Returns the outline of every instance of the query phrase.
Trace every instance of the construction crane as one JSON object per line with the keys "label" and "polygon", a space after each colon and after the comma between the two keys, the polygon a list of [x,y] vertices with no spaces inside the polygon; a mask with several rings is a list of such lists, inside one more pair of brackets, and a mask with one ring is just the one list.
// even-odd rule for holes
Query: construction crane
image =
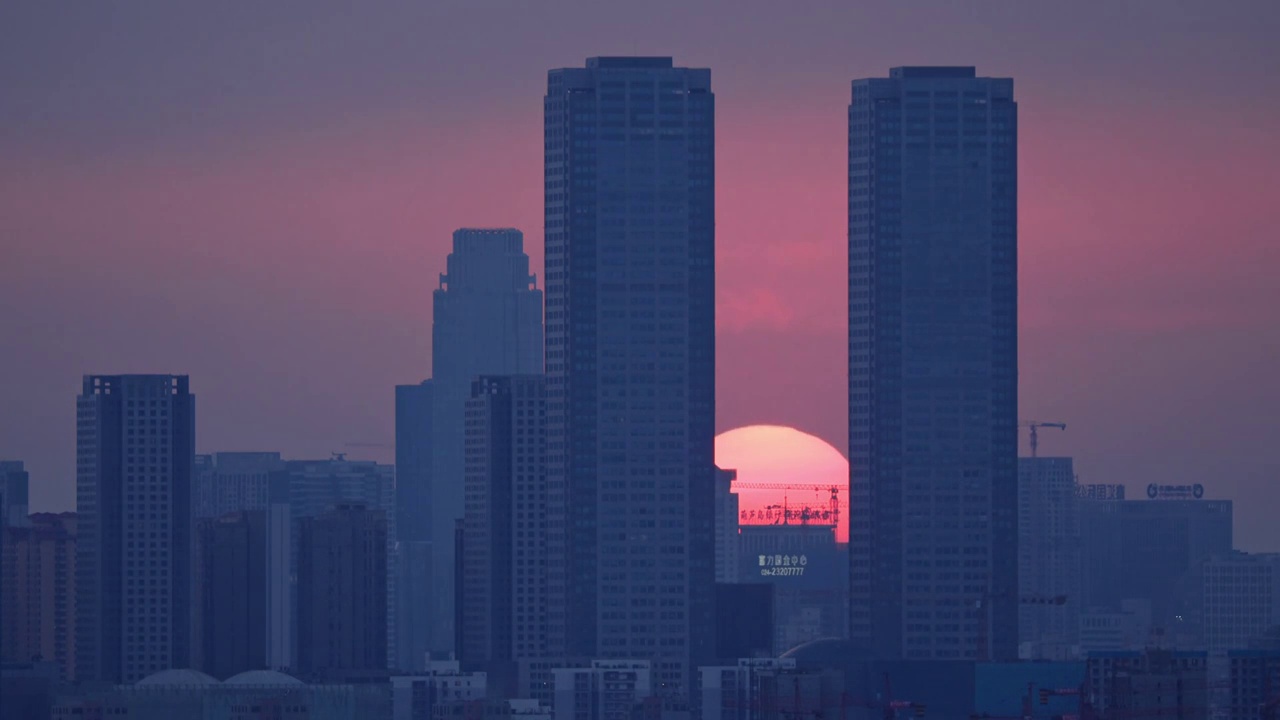
{"label": "construction crane", "polygon": [[1030,443],[1031,457],[1037,457],[1038,441],[1038,428],[1056,428],[1062,430],[1066,429],[1066,423],[1050,422],[1028,421],[1022,421],[1019,426],[1030,428]]}
{"label": "construction crane", "polygon": [[[838,526],[840,518],[840,507],[848,504],[840,500],[838,486],[806,483],[761,483],[739,482],[735,481],[731,488],[735,490],[782,490],[788,492],[792,490],[813,490],[817,493],[829,492],[828,512],[833,524]],[[808,519],[817,519],[824,513],[805,508],[801,512],[806,514],[795,513],[794,517]],[[792,513],[785,508],[789,498],[784,494],[783,516],[784,522]],[[778,506],[769,506],[775,508]]]}

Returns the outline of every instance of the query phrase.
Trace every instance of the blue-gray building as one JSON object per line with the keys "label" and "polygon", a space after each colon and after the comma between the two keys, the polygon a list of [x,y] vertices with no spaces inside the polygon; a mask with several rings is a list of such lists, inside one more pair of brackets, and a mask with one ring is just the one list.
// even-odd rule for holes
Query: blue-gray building
{"label": "blue-gray building", "polygon": [[22,461],[0,461],[0,529],[6,526],[15,527],[28,525],[29,499],[29,476]]}
{"label": "blue-gray building", "polygon": [[432,380],[413,385],[398,385],[395,389],[395,475],[397,542],[392,560],[396,591],[396,629],[394,666],[405,671],[422,669],[431,646],[431,624],[434,617],[435,595],[432,591],[432,516],[431,493],[434,398]]}
{"label": "blue-gray building", "polygon": [[600,57],[587,60],[585,67],[551,70],[544,102],[547,371],[548,504],[551,634],[562,639],[564,655],[577,657],[651,660],[656,693],[686,695],[695,666],[713,655],[715,330],[714,325],[714,102],[708,69],[675,68],[669,57]]}
{"label": "blue-gray building", "polygon": [[538,290],[523,247],[523,234],[516,229],[459,229],[453,234],[453,249],[433,297],[432,385],[433,403],[431,454],[430,499],[434,605],[431,644],[435,652],[455,651],[456,628],[454,623],[455,569],[454,535],[457,521],[463,517],[464,454],[464,410],[473,380],[482,375],[541,374],[543,367],[542,291]]}
{"label": "blue-gray building", "polygon": [[193,471],[194,467],[195,401],[186,375],[121,375],[117,376],[85,376],[77,405],[77,510],[78,516],[76,626],[77,679],[131,683],[158,671],[192,664],[194,626]]}
{"label": "blue-gray building", "polygon": [[849,111],[849,283],[850,637],[884,657],[956,660],[1017,657],[1017,360],[1016,109],[1011,78],[978,78],[973,67],[900,67],[885,78],[854,80]]}

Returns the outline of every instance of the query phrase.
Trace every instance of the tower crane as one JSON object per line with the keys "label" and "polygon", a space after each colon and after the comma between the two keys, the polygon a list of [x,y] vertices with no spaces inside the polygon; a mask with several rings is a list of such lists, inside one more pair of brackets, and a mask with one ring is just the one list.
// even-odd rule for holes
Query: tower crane
{"label": "tower crane", "polygon": [[[735,481],[731,487],[735,490],[782,490],[786,491],[812,489],[816,493],[829,492],[830,496],[828,508],[833,524],[839,525],[840,507],[848,504],[841,500],[839,494],[840,490],[839,486],[811,483],[763,483],[741,482]],[[788,497],[784,496],[784,508]],[[787,514],[784,510],[784,518]]]}
{"label": "tower crane", "polygon": [[1037,457],[1038,441],[1038,428],[1056,428],[1062,430],[1066,430],[1066,424],[1057,422],[1023,421],[1020,426],[1030,428],[1030,443],[1031,457]]}

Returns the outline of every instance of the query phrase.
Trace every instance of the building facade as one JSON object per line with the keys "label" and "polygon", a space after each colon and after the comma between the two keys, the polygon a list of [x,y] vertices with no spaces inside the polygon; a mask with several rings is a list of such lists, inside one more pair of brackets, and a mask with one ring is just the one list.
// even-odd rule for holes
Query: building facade
{"label": "building facade", "polygon": [[438,651],[453,651],[456,633],[453,598],[457,595],[453,580],[455,564],[454,537],[455,522],[464,516],[464,413],[473,380],[482,375],[541,374],[543,367],[542,291],[538,290],[523,247],[523,233],[509,229],[458,229],[453,236],[453,249],[433,297],[432,381],[433,387],[432,453],[433,461],[430,496],[435,595],[437,599],[431,646]]}
{"label": "building facade", "polygon": [[1212,654],[1247,648],[1263,638],[1270,629],[1280,623],[1280,555],[1236,553],[1215,557],[1205,561],[1203,567],[1202,622],[1204,645]]}
{"label": "building facade", "polygon": [[55,662],[64,681],[76,678],[76,551],[77,521],[75,513],[38,513],[31,516],[25,526],[3,528],[3,546],[0,553],[0,635],[3,639],[0,663],[26,663],[36,661]]}
{"label": "building facade", "polygon": [[420,670],[431,647],[431,627],[436,597],[432,590],[432,515],[431,494],[434,397],[432,381],[428,380],[415,385],[397,385],[395,391],[395,472],[397,543],[395,555],[396,617],[396,667],[406,671]]}
{"label": "building facade", "polygon": [[[1027,658],[1053,660],[1064,660],[1073,656],[1079,633],[1081,545],[1077,492],[1072,458],[1063,457],[1023,457],[1018,460],[1019,501],[1018,508],[1018,574],[1020,598],[1025,601],[1019,607],[1020,656]],[[1065,603],[1031,602],[1064,596]]]}
{"label": "building facade", "polygon": [[550,631],[566,656],[651,659],[659,695],[688,695],[696,665],[713,653],[715,332],[714,105],[709,70],[675,67],[669,57],[589,58],[585,67],[551,70],[544,104],[547,330],[548,492]]}
{"label": "building facade", "polygon": [[738,568],[740,560],[739,515],[739,497],[733,490],[732,484],[736,478],[736,470],[717,469],[715,483],[715,579],[717,583],[730,584],[738,582]]}
{"label": "building facade", "polygon": [[266,510],[270,502],[272,481],[282,473],[285,465],[278,452],[221,452],[196,456],[195,487],[195,517],[199,519],[221,517],[228,513],[252,510]]}
{"label": "building facade", "polygon": [[268,515],[266,509],[229,513],[219,518],[199,520],[196,531],[199,620],[198,669],[219,679],[225,679],[242,672],[268,668],[269,577],[268,572]]}
{"label": "building facade", "polygon": [[978,77],[973,67],[904,67],[891,69],[889,77],[854,80],[849,111],[849,403],[851,636],[883,656],[922,659],[1014,658],[1017,650],[1017,111],[1011,79]]}
{"label": "building facade", "polygon": [[[298,460],[286,462],[286,479],[284,493],[290,517],[291,545],[291,577],[300,578],[298,559],[301,525],[304,519],[318,517],[335,507],[345,505],[358,505],[384,513],[387,527],[385,557],[393,568],[397,541],[395,471],[394,466],[368,461],[347,460],[341,453],[327,460]],[[387,645],[392,659],[397,657],[396,639],[398,635],[396,622],[397,598],[396,574],[385,573],[386,591],[382,596],[388,600],[386,619]],[[292,589],[295,618],[299,603],[296,583]]]}
{"label": "building facade", "polygon": [[384,671],[387,667],[387,520],[385,511],[355,505],[340,505],[315,517],[304,517],[300,526],[298,577],[298,669],[311,677],[339,677]]}
{"label": "building facade", "polygon": [[739,578],[744,582],[767,583],[773,586],[773,646],[778,653],[805,643],[823,638],[844,637],[847,611],[846,601],[847,560],[837,547],[835,526],[828,524],[781,524],[777,525],[743,525],[740,536],[741,548]]}
{"label": "building facade", "polygon": [[458,620],[462,629],[459,655],[465,669],[487,670],[492,683],[514,697],[527,694],[516,690],[517,661],[547,658],[546,601],[546,561],[545,393],[543,376],[485,376],[476,380],[466,408],[465,514],[463,520],[463,597]]}
{"label": "building facade", "polygon": [[7,526],[16,527],[26,525],[29,508],[29,476],[22,461],[0,461],[0,528]]}
{"label": "building facade", "polygon": [[650,665],[647,661],[621,660],[598,660],[583,668],[559,668],[552,671],[554,690],[553,712],[555,720],[631,720],[633,713],[641,703],[655,694]]}
{"label": "building facade", "polygon": [[1124,600],[1135,599],[1150,602],[1153,630],[1178,643],[1202,644],[1204,630],[1198,625],[1202,615],[1202,569],[1210,557],[1230,555],[1233,549],[1232,504],[1231,500],[1157,499],[1153,500],[1081,500],[1080,507],[1083,573],[1080,591],[1083,598],[1082,610],[1119,610]]}
{"label": "building facade", "polygon": [[133,682],[162,669],[189,666],[192,659],[194,594],[193,499],[195,404],[186,375],[122,375],[118,376],[86,376],[77,403],[77,640],[77,676],[85,680]]}

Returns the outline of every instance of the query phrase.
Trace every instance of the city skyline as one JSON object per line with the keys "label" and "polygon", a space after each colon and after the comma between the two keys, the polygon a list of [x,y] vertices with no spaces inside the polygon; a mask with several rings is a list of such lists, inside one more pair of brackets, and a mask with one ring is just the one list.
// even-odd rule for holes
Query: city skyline
{"label": "city skyline", "polygon": [[[1280,301],[1268,274],[1280,249],[1266,241],[1280,107],[1265,88],[1277,65],[1265,33],[1274,3],[1183,3],[1146,13],[1127,3],[1038,9],[1004,2],[973,9],[944,2],[819,9],[801,24],[786,8],[747,3],[726,26],[720,10],[694,10],[675,28],[636,8],[564,14],[534,37],[491,24],[492,10],[370,9],[357,22],[321,3],[307,24],[285,7],[264,14],[128,7],[76,21],[17,4],[4,9],[4,75],[14,92],[3,110],[1,219],[0,334],[25,351],[7,360],[0,396],[23,411],[0,419],[0,455],[25,460],[32,475],[32,508],[56,511],[73,507],[66,394],[84,372],[172,371],[195,377],[204,396],[199,451],[272,449],[297,457],[322,457],[350,442],[391,442],[390,384],[421,381],[431,349],[422,331],[451,229],[469,225],[508,225],[524,230],[535,273],[541,274],[540,109],[542,70],[608,51],[669,54],[718,72],[719,269],[718,430],[761,422],[795,426],[845,449],[842,395],[844,330],[829,309],[843,303],[843,146],[847,81],[898,64],[963,63],[1019,78],[1022,93],[1022,394],[1024,416],[1070,423],[1043,451],[1073,456],[1089,482],[1205,482],[1214,495],[1254,500],[1240,508],[1240,544],[1254,548],[1277,544],[1261,507],[1276,500],[1275,462],[1256,451],[1270,442],[1267,420],[1280,393],[1267,371],[1280,335],[1264,310]],[[299,56],[248,71],[240,58],[262,55],[258,24],[310,37],[289,46]],[[462,39],[481,28],[505,48],[443,73]],[[126,103],[112,88],[122,76],[149,90]],[[91,65],[60,62],[86,46],[95,47]],[[532,21],[541,11],[510,5],[503,16]],[[222,42],[187,43],[194,28]]]}

